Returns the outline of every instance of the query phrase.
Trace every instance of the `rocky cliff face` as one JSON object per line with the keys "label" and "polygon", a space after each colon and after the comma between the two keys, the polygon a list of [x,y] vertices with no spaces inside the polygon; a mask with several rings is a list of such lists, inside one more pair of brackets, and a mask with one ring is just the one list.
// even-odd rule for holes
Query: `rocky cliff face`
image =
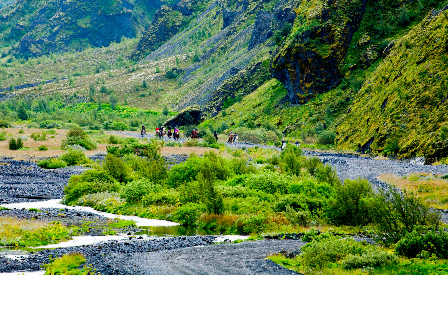
{"label": "rocky cliff face", "polygon": [[305,2],[300,2],[294,10],[297,14],[291,34],[287,39],[277,50],[271,61],[272,76],[282,82],[288,91],[289,100],[293,103],[305,103],[316,94],[326,92],[338,85],[341,79],[340,69],[353,35],[357,30],[365,9],[367,0],[345,0],[341,1],[327,0],[313,0]]}
{"label": "rocky cliff face", "polygon": [[122,37],[131,38],[136,36],[138,30],[141,30],[153,12],[161,6],[162,2],[158,0],[147,2],[143,0],[52,0],[46,1],[18,0],[15,5],[6,8],[0,12],[1,30],[3,34],[3,40],[13,42],[18,41],[15,50],[19,57],[34,57],[55,52],[61,52],[73,50],[79,50],[91,46],[99,47],[108,45],[112,42],[119,42]]}

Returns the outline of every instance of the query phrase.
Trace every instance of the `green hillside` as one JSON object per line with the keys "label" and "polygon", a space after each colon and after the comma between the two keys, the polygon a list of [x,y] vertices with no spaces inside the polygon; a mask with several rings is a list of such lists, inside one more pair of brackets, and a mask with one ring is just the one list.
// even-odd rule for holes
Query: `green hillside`
{"label": "green hillside", "polygon": [[[431,163],[447,156],[446,141],[447,128],[445,95],[446,37],[446,0],[354,0],[334,1],[312,0],[305,2],[295,0],[155,1],[132,0],[107,2],[76,0],[68,2],[19,0],[15,6],[7,7],[0,11],[0,42],[3,46],[0,62],[1,118],[13,121],[17,115],[17,106],[23,105],[34,119],[42,120],[36,107],[40,98],[74,104],[90,102],[99,105],[116,101],[118,105],[146,111],[181,111],[193,108],[200,112],[200,128],[227,130],[238,127],[254,131],[260,128],[274,131],[291,139],[332,148],[403,157],[426,156]],[[182,124],[182,115],[170,122]]]}

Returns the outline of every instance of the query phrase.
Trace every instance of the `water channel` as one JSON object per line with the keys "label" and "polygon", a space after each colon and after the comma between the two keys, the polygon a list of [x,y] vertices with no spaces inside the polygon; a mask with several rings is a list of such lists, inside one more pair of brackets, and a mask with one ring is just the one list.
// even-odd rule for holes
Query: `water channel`
{"label": "water channel", "polygon": [[[88,212],[108,218],[114,219],[131,220],[135,222],[139,229],[134,236],[140,236],[144,239],[157,239],[161,237],[192,236],[190,235],[216,235],[215,232],[192,227],[184,227],[177,223],[163,220],[150,219],[133,216],[118,215],[94,210],[93,208],[82,206],[68,206],[60,203],[60,198],[36,202],[29,202],[5,204],[1,206],[11,209],[40,209],[44,208],[69,209]],[[98,236],[75,236],[70,240],[65,242],[32,248],[0,247],[0,255],[12,259],[25,256],[32,250],[44,248],[57,248],[89,245],[105,241],[126,239],[130,236],[123,234],[118,235]],[[233,235],[221,235],[216,238],[216,242],[240,240],[245,240],[249,236]]]}

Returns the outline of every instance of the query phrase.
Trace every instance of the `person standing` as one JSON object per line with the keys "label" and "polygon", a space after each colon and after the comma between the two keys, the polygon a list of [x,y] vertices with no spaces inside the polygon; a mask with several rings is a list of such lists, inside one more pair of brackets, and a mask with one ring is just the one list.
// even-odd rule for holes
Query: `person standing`
{"label": "person standing", "polygon": [[231,131],[229,135],[228,143],[233,143],[233,132]]}
{"label": "person standing", "polygon": [[170,128],[169,126],[167,135],[169,140],[171,139],[171,137],[173,134],[171,127]]}
{"label": "person standing", "polygon": [[233,138],[233,143],[234,143],[238,142],[238,137],[237,133],[234,133]]}
{"label": "person standing", "polygon": [[216,141],[217,143],[218,141],[218,132],[216,131],[214,131],[214,137]]}
{"label": "person standing", "polygon": [[283,138],[281,148],[281,150],[284,150],[286,147],[286,142],[285,138]]}
{"label": "person standing", "polygon": [[142,139],[146,134],[146,129],[144,125],[142,125],[141,134]]}

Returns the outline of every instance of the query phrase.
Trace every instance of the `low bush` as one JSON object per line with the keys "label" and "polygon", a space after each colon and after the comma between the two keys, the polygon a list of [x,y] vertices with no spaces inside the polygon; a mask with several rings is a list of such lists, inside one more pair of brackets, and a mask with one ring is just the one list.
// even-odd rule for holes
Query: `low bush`
{"label": "low bush", "polygon": [[394,264],[398,263],[398,258],[392,254],[388,253],[377,248],[367,249],[367,251],[361,255],[355,255],[351,254],[345,257],[341,262],[343,268],[348,270],[352,269],[363,268],[369,267],[367,268],[385,267]]}
{"label": "low bush", "polygon": [[88,170],[81,175],[75,175],[71,176],[67,185],[64,190],[64,194],[63,203],[69,205],[75,205],[77,200],[81,197],[89,194],[93,194],[103,192],[117,192],[120,188],[119,183],[107,172],[103,170],[91,169],[93,170]]}
{"label": "low bush", "polygon": [[132,203],[141,202],[144,196],[152,193],[157,190],[158,186],[156,185],[148,179],[138,179],[128,183],[121,189],[120,196],[125,199],[128,203]]}
{"label": "low bush", "polygon": [[330,236],[323,239],[314,239],[309,243],[302,247],[301,252],[302,250],[301,258],[303,265],[304,272],[309,274],[318,273],[324,268],[330,267],[331,263],[336,263],[351,254],[356,255],[362,255],[366,250],[365,246],[350,238],[341,238]]}
{"label": "low bush", "polygon": [[33,133],[31,134],[31,138],[32,138],[36,141],[46,141],[47,139],[47,132],[43,131],[41,133],[37,132],[38,133]]}
{"label": "low bush", "polygon": [[130,166],[121,158],[115,156],[111,154],[107,154],[102,167],[108,174],[121,183],[127,183],[133,179],[133,172]]}
{"label": "low bush", "polygon": [[108,143],[111,144],[121,144],[123,143],[123,139],[119,137],[114,135],[110,135],[108,139]]}
{"label": "low bush", "polygon": [[105,211],[112,210],[124,204],[125,200],[120,197],[119,193],[115,192],[100,192],[98,193],[90,194],[80,197],[77,202],[77,205],[88,206],[93,208],[99,211]]}
{"label": "low bush", "polygon": [[0,128],[7,128],[11,127],[11,125],[8,121],[2,120],[0,120]]}
{"label": "low bush", "polygon": [[5,141],[6,139],[6,133],[4,132],[0,132],[0,141]]}
{"label": "low bush", "polygon": [[191,226],[195,225],[196,221],[203,212],[204,212],[205,208],[203,204],[191,203],[187,203],[178,208],[176,211],[167,216],[168,220],[178,223],[184,226]]}
{"label": "low bush", "polygon": [[16,140],[15,138],[11,138],[9,141],[9,146],[8,146],[10,150],[18,150],[22,148],[23,148],[24,145],[22,140],[23,139],[19,138]]}
{"label": "low bush", "polygon": [[44,145],[42,145],[38,147],[38,150],[41,151],[47,151],[48,149],[48,147]]}
{"label": "low bush", "polygon": [[186,140],[183,144],[183,146],[188,147],[197,147],[199,145],[199,141],[196,139],[190,139]]}
{"label": "low bush", "polygon": [[91,139],[85,131],[79,128],[77,128],[70,130],[67,134],[66,139],[62,141],[61,147],[64,149],[69,145],[79,145],[88,150],[96,149],[97,147],[96,143]]}
{"label": "low bush", "polygon": [[282,212],[286,211],[287,207],[289,207],[295,210],[309,211],[314,214],[318,211],[323,209],[326,203],[325,199],[321,197],[314,197],[306,195],[296,195],[284,195],[275,203],[273,207],[274,211],[278,212]]}
{"label": "low bush", "polygon": [[140,157],[136,155],[132,154],[128,154],[123,157],[123,159],[132,169],[138,177],[142,178],[146,178],[150,180],[155,183],[159,183],[166,179],[167,173],[167,164],[163,158],[156,160],[145,157]]}
{"label": "low bush", "polygon": [[67,166],[66,162],[57,158],[48,158],[50,159],[46,159],[40,160],[37,164],[38,166],[45,169],[54,169],[67,167]]}
{"label": "low bush", "polygon": [[395,243],[408,233],[413,232],[416,228],[425,227],[437,229],[440,223],[440,215],[432,210],[419,199],[412,194],[406,192],[401,192],[393,188],[381,191],[373,197],[369,198],[364,201],[365,207],[368,209],[369,217],[379,233],[383,242],[388,243]]}
{"label": "low bush", "polygon": [[336,133],[334,131],[330,130],[326,130],[326,131],[321,132],[318,137],[317,142],[322,145],[334,145],[336,137]]}
{"label": "low bush", "polygon": [[264,172],[262,173],[247,175],[245,179],[245,185],[249,188],[262,191],[266,193],[273,194],[275,193],[284,194],[287,192],[288,185],[291,181],[291,178],[287,176],[273,172]]}
{"label": "low bush", "polygon": [[9,225],[2,225],[0,229],[0,245],[7,246],[14,246],[33,247],[57,243],[68,240],[74,235],[77,235],[81,233],[81,229],[75,226],[69,227],[64,226],[59,222],[53,222],[48,225],[34,230],[27,230],[22,228]]}
{"label": "low bush", "polygon": [[142,197],[142,205],[144,206],[157,205],[175,205],[179,203],[180,203],[180,193],[175,190],[171,190],[161,189],[156,192],[152,192]]}
{"label": "low bush", "polygon": [[86,263],[86,259],[82,254],[76,253],[70,253],[72,254],[63,255],[62,257],[52,260],[49,264],[45,264],[42,266],[46,269],[45,275],[88,275],[95,274],[91,267],[84,266],[81,270],[80,266]]}
{"label": "low bush", "polygon": [[60,157],[61,160],[67,163],[68,166],[74,166],[78,165],[85,164],[92,162],[89,158],[87,158],[84,152],[80,150],[70,150],[64,154]]}
{"label": "low bush", "polygon": [[435,254],[439,258],[444,259],[448,259],[448,233],[444,231],[438,232],[435,231],[421,232],[417,230],[405,235],[396,245],[395,250],[398,255],[404,256],[410,258],[415,258],[422,254],[425,251],[430,254]]}
{"label": "low bush", "polygon": [[176,187],[184,183],[187,183],[191,181],[196,180],[198,174],[201,169],[203,163],[202,159],[192,154],[186,161],[180,164],[174,166],[169,170],[166,182],[168,186],[172,187]]}
{"label": "low bush", "polygon": [[359,179],[355,180],[345,180],[343,185],[336,186],[336,195],[328,200],[328,204],[325,210],[326,215],[334,225],[361,226],[367,225],[370,222],[369,209],[363,200],[364,198],[373,196],[373,191],[369,182],[364,179]]}

